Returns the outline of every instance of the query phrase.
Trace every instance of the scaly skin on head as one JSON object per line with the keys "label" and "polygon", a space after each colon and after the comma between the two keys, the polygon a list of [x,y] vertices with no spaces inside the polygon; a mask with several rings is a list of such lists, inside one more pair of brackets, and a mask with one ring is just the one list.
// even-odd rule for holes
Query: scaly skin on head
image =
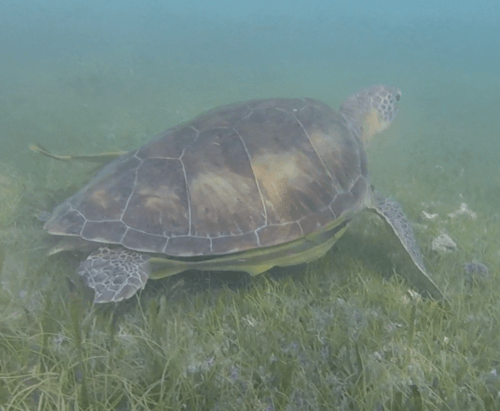
{"label": "scaly skin on head", "polygon": [[351,96],[342,104],[340,109],[343,115],[349,123],[355,135],[362,139],[365,144],[369,142],[375,135],[383,131],[390,126],[396,115],[397,109],[396,105],[402,94],[400,89],[395,87],[383,85],[376,85],[363,89]]}

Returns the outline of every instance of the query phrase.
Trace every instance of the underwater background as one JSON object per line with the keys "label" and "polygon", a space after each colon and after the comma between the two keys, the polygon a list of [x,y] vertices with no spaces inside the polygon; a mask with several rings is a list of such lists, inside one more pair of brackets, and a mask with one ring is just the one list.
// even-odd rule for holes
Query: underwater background
{"label": "underwater background", "polygon": [[[462,187],[448,187],[448,198],[458,202],[461,194],[467,203],[478,207],[495,209],[498,197],[498,107],[500,26],[498,22],[499,2],[483,0],[472,5],[466,1],[421,2],[413,5],[395,2],[301,2],[255,1],[246,3],[189,1],[180,3],[164,1],[95,3],[87,1],[5,1],[0,18],[0,70],[2,77],[0,93],[1,140],[0,160],[24,172],[33,170],[34,162],[25,147],[33,141],[57,152],[95,152],[112,148],[133,149],[161,131],[218,105],[256,98],[305,96],[322,100],[335,107],[358,89],[377,83],[396,85],[403,91],[399,119],[371,154],[371,167],[377,187],[396,176],[406,182],[419,168],[417,179],[443,179],[460,174],[463,181]],[[377,169],[386,166],[380,176]]]}
{"label": "underwater background", "polygon": [[[0,409],[82,409],[295,410],[500,409],[499,283],[500,279],[500,135],[500,2],[492,0],[356,1],[159,1],[1,0],[0,11],[0,312]],[[447,307],[416,296],[407,284],[390,274],[404,268],[393,264],[395,246],[382,226],[363,216],[327,256],[305,268],[269,273],[254,279],[189,274],[149,284],[142,296],[111,309],[95,309],[67,287],[66,278],[83,256],[45,256],[49,245],[40,218],[91,178],[92,165],[54,161],[27,149],[34,142],[57,154],[85,154],[137,148],[158,133],[219,105],[258,98],[279,97],[311,97],[337,108],[348,96],[371,84],[390,84],[403,90],[397,118],[367,149],[373,185],[400,202],[416,229],[426,264],[450,301]],[[443,233],[454,241],[443,251],[433,245]]]}

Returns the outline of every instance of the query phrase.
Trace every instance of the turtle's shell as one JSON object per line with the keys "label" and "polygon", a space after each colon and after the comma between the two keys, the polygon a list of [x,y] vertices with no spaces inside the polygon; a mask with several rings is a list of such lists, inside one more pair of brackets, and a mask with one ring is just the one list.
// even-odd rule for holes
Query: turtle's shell
{"label": "turtle's shell", "polygon": [[57,235],[78,236],[88,241],[111,244],[120,244],[129,249],[180,257],[225,254],[286,243],[330,226],[340,217],[349,216],[365,207],[369,185],[365,152],[361,140],[354,135],[347,120],[338,112],[321,102],[309,99],[269,99],[238,103],[217,108],[201,115],[188,123],[169,129],[138,149],[114,160],[105,166],[91,182],[56,208],[45,226],[49,233]]}

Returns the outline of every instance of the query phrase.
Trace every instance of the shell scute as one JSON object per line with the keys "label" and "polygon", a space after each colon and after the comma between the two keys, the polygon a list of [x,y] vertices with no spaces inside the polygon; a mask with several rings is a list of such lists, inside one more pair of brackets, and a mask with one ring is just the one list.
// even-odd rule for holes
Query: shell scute
{"label": "shell scute", "polygon": [[46,227],[51,234],[79,236],[89,241],[121,245],[133,250],[164,254],[180,257],[215,255],[283,244],[323,229],[347,212],[353,213],[365,206],[369,185],[364,148],[360,140],[352,134],[343,115],[320,102],[309,99],[268,99],[234,104],[211,110],[187,123],[165,131],[138,149],[111,162],[85,187],[56,208]]}

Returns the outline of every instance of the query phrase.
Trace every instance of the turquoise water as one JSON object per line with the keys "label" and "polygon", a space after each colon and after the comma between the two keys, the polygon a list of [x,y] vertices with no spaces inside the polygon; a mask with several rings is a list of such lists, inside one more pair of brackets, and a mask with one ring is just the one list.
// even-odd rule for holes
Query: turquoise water
{"label": "turquoise water", "polygon": [[[146,5],[123,2],[20,2],[6,1],[0,17],[0,69],[2,80],[0,89],[1,161],[12,164],[21,172],[36,171],[34,159],[26,149],[29,143],[37,142],[56,152],[93,152],[113,148],[132,149],[163,130],[217,105],[254,98],[305,96],[320,99],[336,107],[350,94],[375,82],[398,85],[403,91],[399,117],[380,145],[372,148],[370,162],[376,185],[388,184],[387,178],[408,181],[408,176],[430,179],[449,201],[458,201],[458,195],[477,207],[494,210],[499,198],[498,164],[499,140],[498,96],[500,88],[498,47],[500,42],[500,28],[493,17],[500,9],[497,3],[484,1],[469,9],[466,2],[436,2],[406,7],[395,2],[364,2],[356,7],[334,2],[299,3],[254,2],[236,7],[230,3],[174,2],[150,2]],[[441,187],[446,184],[437,171],[442,174],[461,175],[462,187]]]}

